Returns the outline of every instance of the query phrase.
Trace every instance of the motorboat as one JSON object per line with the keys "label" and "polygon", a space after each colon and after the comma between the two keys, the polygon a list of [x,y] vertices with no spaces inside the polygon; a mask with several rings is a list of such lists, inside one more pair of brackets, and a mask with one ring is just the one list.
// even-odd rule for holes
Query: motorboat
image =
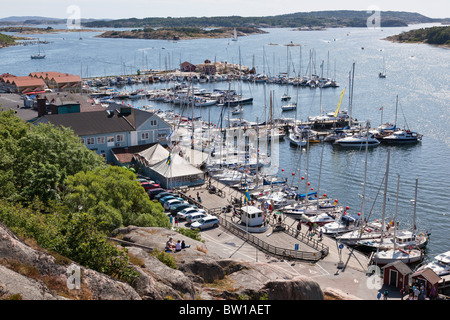
{"label": "motorboat", "polygon": [[417,271],[423,270],[427,268],[428,268],[434,271],[438,276],[442,276],[450,274],[450,251],[446,251],[448,252],[445,252],[435,256],[434,259],[423,265],[418,268]]}
{"label": "motorboat", "polygon": [[234,109],[233,109],[231,113],[233,114],[231,115],[237,115],[242,113],[243,111],[243,106],[238,106]]}
{"label": "motorboat", "polygon": [[369,134],[369,137],[365,134],[357,134],[352,136],[348,136],[338,139],[332,144],[337,145],[338,145],[342,147],[365,147],[366,143],[370,147],[375,147],[379,145],[380,141],[376,139],[373,135],[374,134]]}
{"label": "motorboat", "polygon": [[286,105],[281,106],[282,111],[291,111],[296,109],[297,108],[297,104],[294,102],[292,103],[290,103]]}
{"label": "motorboat", "polygon": [[361,221],[360,216],[356,216],[349,214],[343,214],[333,222],[329,223],[323,226],[321,229],[324,234],[332,236],[337,236],[343,233],[350,232],[358,228]]}
{"label": "motorboat", "polygon": [[343,129],[335,129],[335,130],[326,136],[324,137],[323,141],[326,142],[334,143],[337,140],[341,138],[343,138],[347,136],[347,132]]}
{"label": "motorboat", "polygon": [[291,130],[289,134],[289,138],[290,144],[295,145],[293,146],[298,146],[302,147],[306,146],[307,142],[308,141],[301,136],[303,135],[298,134]]}
{"label": "motorboat", "polygon": [[382,143],[391,144],[415,143],[422,140],[422,135],[416,132],[415,132],[408,130],[397,130],[392,133],[392,134],[385,136],[384,137],[380,139]]}
{"label": "motorboat", "polygon": [[308,217],[305,219],[307,222],[308,223],[319,226],[320,227],[333,222],[336,220],[336,216],[334,214],[326,212],[321,212],[323,213],[320,213],[311,217]]}

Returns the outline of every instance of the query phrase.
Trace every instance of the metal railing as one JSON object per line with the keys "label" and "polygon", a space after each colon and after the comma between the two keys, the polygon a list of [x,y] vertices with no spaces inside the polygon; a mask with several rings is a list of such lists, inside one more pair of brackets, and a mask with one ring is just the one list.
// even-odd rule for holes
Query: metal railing
{"label": "metal railing", "polygon": [[238,227],[236,225],[222,217],[218,217],[220,225],[229,231],[233,234],[246,241],[250,243],[259,249],[271,255],[285,259],[293,259],[311,261],[315,262],[325,257],[328,253],[328,247],[322,245],[321,249],[316,252],[309,252],[297,250],[293,250],[274,246],[268,243]]}
{"label": "metal railing", "polygon": [[310,252],[297,250],[293,250],[274,246],[247,232],[219,215],[222,213],[222,208],[215,208],[211,209],[207,208],[193,198],[189,197],[185,194],[186,190],[177,190],[182,198],[195,205],[199,208],[204,209],[208,214],[218,216],[220,225],[236,236],[247,241],[259,249],[271,255],[285,259],[293,259],[311,261],[318,261],[328,255],[330,249],[317,240],[300,232],[297,236],[297,230],[283,223],[283,231],[291,236],[292,236],[316,250],[318,252]]}

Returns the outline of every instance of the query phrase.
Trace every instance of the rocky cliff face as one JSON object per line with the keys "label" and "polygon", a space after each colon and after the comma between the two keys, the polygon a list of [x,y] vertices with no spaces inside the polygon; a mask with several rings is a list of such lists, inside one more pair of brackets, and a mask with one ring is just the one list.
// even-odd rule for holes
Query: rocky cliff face
{"label": "rocky cliff face", "polygon": [[[163,250],[168,237],[173,235],[173,231],[161,228],[144,228],[130,227],[116,230],[122,240],[141,246],[128,246],[128,250],[134,261],[139,261],[135,267],[140,276],[132,287],[98,272],[85,268],[65,259],[50,254],[39,248],[33,248],[23,242],[4,226],[0,223],[0,299],[11,299],[18,298],[31,300],[64,299],[111,300],[152,300],[175,299],[179,300],[216,299],[258,299],[262,298],[275,299],[324,299],[324,295],[318,284],[310,279],[293,274],[286,274],[286,270],[282,270],[268,263],[252,263],[219,258],[207,251],[202,243],[177,234],[175,238],[187,241],[190,247],[172,255],[176,263],[176,269],[169,267],[151,254],[153,250]],[[73,267],[80,269],[81,281],[79,289],[70,289]]]}

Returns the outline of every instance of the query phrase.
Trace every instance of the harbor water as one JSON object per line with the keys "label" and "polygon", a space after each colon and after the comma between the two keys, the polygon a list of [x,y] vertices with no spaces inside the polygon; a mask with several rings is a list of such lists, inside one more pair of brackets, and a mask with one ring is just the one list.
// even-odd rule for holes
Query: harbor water
{"label": "harbor water", "polygon": [[[206,39],[175,41],[95,38],[100,32],[91,32],[30,35],[50,42],[41,46],[47,57],[41,60],[31,60],[30,55],[37,53],[37,46],[17,46],[0,49],[0,72],[23,76],[31,72],[56,71],[92,77],[126,74],[135,74],[138,69],[171,69],[179,67],[180,62],[189,61],[195,65],[206,60],[221,61],[255,67],[256,72],[273,75],[289,71],[291,75],[315,73],[336,79],[341,87],[318,89],[270,84],[266,85],[247,82],[232,82],[231,88],[253,98],[253,103],[244,106],[243,118],[249,121],[264,121],[269,109],[269,92],[274,92],[273,117],[306,120],[308,116],[318,115],[321,110],[334,111],[338,103],[341,91],[347,88],[340,108],[349,110],[349,73],[355,62],[354,92],[351,111],[352,117],[362,121],[369,120],[373,128],[379,126],[381,122],[393,122],[395,118],[396,98],[398,94],[397,125],[423,134],[423,140],[418,144],[388,147],[383,145],[368,150],[365,215],[371,214],[371,219],[381,218],[383,181],[388,148],[390,148],[390,171],[386,211],[388,216],[394,216],[397,196],[397,175],[400,175],[398,214],[400,225],[411,225],[413,217],[413,203],[416,178],[418,186],[416,226],[421,230],[432,232],[427,251],[428,257],[450,250],[449,236],[450,218],[447,204],[450,187],[450,111],[450,53],[448,49],[422,44],[409,44],[393,43],[382,39],[388,36],[430,25],[414,25],[409,27],[376,29],[362,28],[339,28],[320,31],[296,31],[289,29],[264,29],[269,33],[239,38],[237,42],[230,39]],[[330,144],[311,144],[309,149],[308,168],[306,173],[306,150],[302,150],[300,172],[298,167],[300,151],[285,140],[280,142],[279,170],[277,175],[296,185],[299,180],[304,191],[311,188],[334,199],[354,213],[361,212],[365,154],[364,149],[344,150]],[[194,109],[194,114],[217,124],[222,108],[218,105]],[[150,104],[157,109],[188,112],[170,104],[142,99],[125,102],[138,107]],[[298,105],[297,110],[281,112],[281,96],[287,92]],[[166,82],[147,86],[139,85],[121,88],[125,90],[164,88],[174,85]],[[208,90],[229,88],[227,82],[194,84]],[[385,62],[387,78],[381,79],[377,75],[383,69],[383,57]],[[308,181],[298,179],[308,175]],[[285,46],[291,43],[302,46]],[[311,71],[311,59],[315,63]]]}

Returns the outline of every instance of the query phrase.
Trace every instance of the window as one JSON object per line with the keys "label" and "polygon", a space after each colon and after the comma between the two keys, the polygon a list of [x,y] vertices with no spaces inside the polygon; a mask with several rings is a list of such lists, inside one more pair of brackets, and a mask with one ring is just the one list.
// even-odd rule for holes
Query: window
{"label": "window", "polygon": [[157,120],[151,120],[150,123],[151,126],[157,126]]}
{"label": "window", "polygon": [[149,133],[147,132],[143,132],[141,135],[141,139],[144,140],[148,140],[149,138]]}
{"label": "window", "polygon": [[85,140],[86,139],[82,138],[80,140],[82,144],[85,144]]}
{"label": "window", "polygon": [[122,135],[117,135],[116,137],[116,141],[119,142],[123,142],[124,140],[124,136]]}
{"label": "window", "polygon": [[86,141],[87,141],[87,145],[94,145],[95,143],[95,139],[93,138],[87,138]]}
{"label": "window", "polygon": [[97,144],[104,144],[105,142],[105,137],[97,137]]}
{"label": "window", "polygon": [[115,141],[114,136],[108,136],[107,138],[107,142],[110,143],[112,142],[113,144]]}

